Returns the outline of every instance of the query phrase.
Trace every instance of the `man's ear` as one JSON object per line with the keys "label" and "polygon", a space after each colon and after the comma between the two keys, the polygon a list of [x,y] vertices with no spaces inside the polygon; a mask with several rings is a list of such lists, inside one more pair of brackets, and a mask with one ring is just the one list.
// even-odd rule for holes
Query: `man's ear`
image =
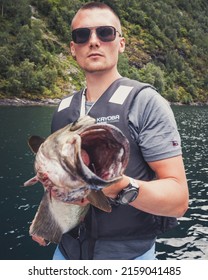
{"label": "man's ear", "polygon": [[125,39],[123,36],[120,40],[120,42],[119,53],[123,53],[125,49]]}
{"label": "man's ear", "polygon": [[76,54],[74,46],[74,42],[72,40],[70,43],[70,50],[73,58],[76,58]]}

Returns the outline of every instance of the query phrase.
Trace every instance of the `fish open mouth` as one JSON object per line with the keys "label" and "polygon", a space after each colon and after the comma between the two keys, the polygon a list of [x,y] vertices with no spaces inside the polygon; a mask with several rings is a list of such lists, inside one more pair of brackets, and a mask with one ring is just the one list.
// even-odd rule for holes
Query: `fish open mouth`
{"label": "fish open mouth", "polygon": [[116,126],[101,124],[96,124],[89,127],[80,133],[81,141],[81,149],[84,150],[85,155],[87,158],[84,162],[94,175],[95,175],[104,181],[110,181],[116,178],[121,176],[123,172],[127,165],[129,156],[129,143],[127,139],[120,130],[115,127]]}

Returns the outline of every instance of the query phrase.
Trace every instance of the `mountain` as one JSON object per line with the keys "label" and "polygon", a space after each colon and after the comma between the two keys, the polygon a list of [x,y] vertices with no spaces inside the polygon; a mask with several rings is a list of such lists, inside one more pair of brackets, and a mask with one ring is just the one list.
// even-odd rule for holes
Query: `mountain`
{"label": "mountain", "polygon": [[[113,1],[102,1],[111,6],[120,17],[123,28],[123,33],[127,43],[125,54],[120,57],[119,64],[119,70],[122,75],[145,82],[153,84],[163,96],[172,102],[178,102],[189,104],[193,102],[202,103],[208,103],[208,73],[207,69],[208,61],[208,1],[204,0],[117,0]],[[0,0],[0,97],[23,97],[31,99],[56,98],[71,93],[84,85],[84,75],[70,54],[69,43],[71,38],[70,29],[70,23],[77,9],[86,1],[56,0]]]}

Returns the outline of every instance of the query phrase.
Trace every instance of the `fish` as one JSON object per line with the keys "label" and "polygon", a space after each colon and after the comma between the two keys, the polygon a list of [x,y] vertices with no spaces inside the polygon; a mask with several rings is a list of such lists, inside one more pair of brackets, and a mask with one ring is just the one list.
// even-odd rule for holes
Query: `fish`
{"label": "fish", "polygon": [[[75,228],[84,218],[90,206],[90,204],[106,212],[111,212],[111,205],[108,199],[101,190],[105,188],[121,179],[128,164],[130,148],[128,140],[121,130],[111,124],[101,123],[96,123],[96,119],[86,115],[58,130],[47,137],[46,139],[35,135],[31,136],[28,141],[29,146],[35,155],[34,168],[35,172],[35,176],[24,183],[25,187],[33,185],[39,182],[43,185],[44,193],[37,211],[29,229],[29,233],[35,240],[38,236],[48,243],[59,243],[63,234]],[[81,206],[75,203],[86,198],[89,200],[89,205]]]}

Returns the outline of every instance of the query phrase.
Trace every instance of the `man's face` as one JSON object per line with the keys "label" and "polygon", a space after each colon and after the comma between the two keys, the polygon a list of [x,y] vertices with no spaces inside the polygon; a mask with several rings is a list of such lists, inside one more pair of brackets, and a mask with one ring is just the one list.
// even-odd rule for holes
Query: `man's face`
{"label": "man's face", "polygon": [[125,47],[125,43],[124,38],[118,36],[121,32],[121,28],[118,20],[112,12],[108,10],[100,9],[93,9],[91,10],[83,10],[78,12],[73,21],[72,26],[73,30],[78,28],[104,26],[112,26],[116,28],[119,32],[116,33],[116,37],[114,41],[108,42],[102,42],[97,36],[94,27],[91,31],[91,35],[86,43],[81,44],[77,44],[72,41],[70,45],[72,54],[76,59],[77,62],[83,70],[87,73],[91,73],[105,71],[110,71],[113,69],[117,69],[118,55],[124,51]]}

